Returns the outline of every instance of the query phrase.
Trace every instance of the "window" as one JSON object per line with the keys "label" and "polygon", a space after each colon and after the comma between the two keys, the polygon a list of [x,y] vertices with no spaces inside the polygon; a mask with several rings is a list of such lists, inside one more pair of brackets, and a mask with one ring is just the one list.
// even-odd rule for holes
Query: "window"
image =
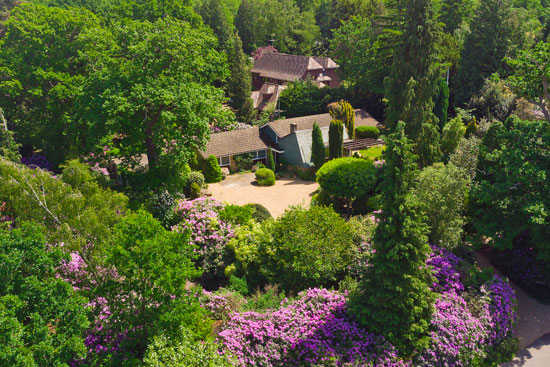
{"label": "window", "polygon": [[220,166],[226,166],[230,165],[230,157],[228,156],[224,156],[226,157],[218,157],[218,162]]}
{"label": "window", "polygon": [[257,159],[261,159],[266,158],[266,152],[265,150],[261,150],[256,152],[257,154]]}

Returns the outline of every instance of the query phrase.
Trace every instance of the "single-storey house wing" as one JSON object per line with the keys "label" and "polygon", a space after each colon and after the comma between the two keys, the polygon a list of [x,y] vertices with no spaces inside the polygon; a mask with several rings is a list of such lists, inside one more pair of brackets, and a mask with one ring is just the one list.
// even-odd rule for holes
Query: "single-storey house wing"
{"label": "single-storey house wing", "polygon": [[[329,144],[328,132],[330,123],[333,119],[329,113],[272,121],[262,126],[211,134],[211,138],[205,150],[200,152],[201,156],[205,159],[212,155],[216,156],[221,167],[236,168],[235,156],[246,153],[251,153],[255,161],[266,163],[267,150],[271,148],[276,161],[283,159],[293,165],[306,168],[314,166],[311,160],[312,131],[315,121],[319,124],[325,146]],[[346,155],[350,155],[355,151],[373,146],[382,145],[384,141],[373,139],[350,140],[344,129],[344,148]],[[374,126],[381,127],[380,123],[367,112],[361,109],[355,109],[355,126]]]}

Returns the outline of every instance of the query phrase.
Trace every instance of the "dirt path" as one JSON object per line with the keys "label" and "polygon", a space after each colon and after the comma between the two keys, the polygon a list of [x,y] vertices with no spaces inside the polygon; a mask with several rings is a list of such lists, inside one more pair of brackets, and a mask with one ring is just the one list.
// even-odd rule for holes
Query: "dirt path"
{"label": "dirt path", "polygon": [[[513,361],[502,365],[502,367],[517,367],[521,366],[530,367],[550,367],[550,306],[541,304],[535,299],[530,296],[522,289],[512,282],[509,282],[515,291],[518,302],[518,321],[515,334],[518,336],[521,350]],[[483,254],[477,253],[477,257],[478,265],[483,268],[490,267],[494,268]],[[500,274],[499,270],[494,271]]]}
{"label": "dirt path", "polygon": [[257,186],[255,183],[255,177],[254,173],[241,174],[231,175],[221,182],[214,184],[209,184],[208,190],[214,199],[232,204],[241,205],[251,203],[259,203],[265,206],[275,218],[280,216],[289,205],[295,205],[300,204],[309,206],[313,192],[317,190],[318,186],[316,182],[303,181],[299,179],[283,178],[277,180],[274,186],[266,187]]}

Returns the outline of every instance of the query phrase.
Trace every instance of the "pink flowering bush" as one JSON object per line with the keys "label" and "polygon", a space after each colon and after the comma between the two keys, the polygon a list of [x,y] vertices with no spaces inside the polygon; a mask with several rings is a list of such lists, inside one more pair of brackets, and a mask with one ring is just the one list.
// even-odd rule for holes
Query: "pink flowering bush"
{"label": "pink flowering bush", "polygon": [[226,247],[229,240],[235,236],[231,224],[224,221],[219,218],[219,212],[225,205],[212,199],[203,197],[197,199],[188,201],[183,200],[179,202],[174,209],[177,216],[182,219],[180,223],[172,227],[172,231],[182,232],[189,231],[190,235],[190,241],[196,245],[198,256],[197,264],[203,269],[202,282],[205,287],[210,288],[214,288],[220,280],[225,278],[224,269],[233,262]]}

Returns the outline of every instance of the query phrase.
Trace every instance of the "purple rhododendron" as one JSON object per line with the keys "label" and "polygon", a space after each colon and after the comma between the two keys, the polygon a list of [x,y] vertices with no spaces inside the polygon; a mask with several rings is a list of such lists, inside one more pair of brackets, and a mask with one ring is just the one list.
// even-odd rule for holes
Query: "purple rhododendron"
{"label": "purple rhododendron", "polygon": [[432,289],[440,293],[452,290],[459,294],[464,291],[464,287],[460,280],[460,274],[457,269],[461,259],[447,250],[432,245],[432,253],[426,263],[433,268],[434,275],[437,281],[432,284]]}

